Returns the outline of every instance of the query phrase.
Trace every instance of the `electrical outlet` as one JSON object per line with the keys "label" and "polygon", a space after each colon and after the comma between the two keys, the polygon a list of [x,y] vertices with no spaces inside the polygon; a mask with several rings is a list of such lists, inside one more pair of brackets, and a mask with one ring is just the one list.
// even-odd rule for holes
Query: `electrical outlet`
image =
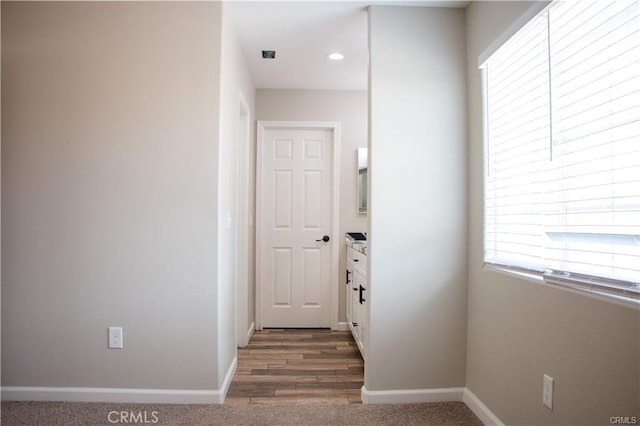
{"label": "electrical outlet", "polygon": [[553,395],[554,379],[549,376],[545,374],[543,377],[543,404],[550,409],[553,409]]}
{"label": "electrical outlet", "polygon": [[123,332],[122,327],[108,327],[108,347],[110,348],[123,349]]}

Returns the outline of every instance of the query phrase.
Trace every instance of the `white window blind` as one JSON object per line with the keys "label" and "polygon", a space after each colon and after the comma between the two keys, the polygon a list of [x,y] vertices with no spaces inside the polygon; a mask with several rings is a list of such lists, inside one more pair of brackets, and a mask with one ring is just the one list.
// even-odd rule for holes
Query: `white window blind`
{"label": "white window blind", "polygon": [[556,1],[519,31],[484,63],[486,124],[485,235],[485,262],[504,267],[540,273],[550,282],[640,302],[640,17],[638,0]]}
{"label": "white window blind", "polygon": [[537,16],[493,55],[485,69],[487,96],[486,114],[487,122],[486,130],[489,141],[487,156],[487,175],[485,198],[485,257],[488,262],[528,269],[541,269],[543,264],[543,184],[545,163],[548,159],[549,135],[550,124],[547,33],[546,17]]}

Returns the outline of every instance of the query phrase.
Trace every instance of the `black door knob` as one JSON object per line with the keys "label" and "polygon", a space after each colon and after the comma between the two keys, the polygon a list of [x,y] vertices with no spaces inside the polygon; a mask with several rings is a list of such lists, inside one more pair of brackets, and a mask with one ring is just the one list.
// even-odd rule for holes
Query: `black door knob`
{"label": "black door knob", "polygon": [[324,242],[328,242],[330,241],[330,237],[327,235],[325,235],[321,238],[323,239],[319,239],[315,240],[318,242],[322,241]]}

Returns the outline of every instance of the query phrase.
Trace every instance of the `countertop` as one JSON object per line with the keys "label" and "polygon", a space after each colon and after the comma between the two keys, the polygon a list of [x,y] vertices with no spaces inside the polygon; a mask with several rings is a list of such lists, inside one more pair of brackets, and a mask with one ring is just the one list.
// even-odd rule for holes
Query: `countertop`
{"label": "countertop", "polygon": [[367,255],[367,241],[357,241],[353,239],[346,235],[345,239],[345,243],[348,247],[352,247],[355,250],[365,255]]}

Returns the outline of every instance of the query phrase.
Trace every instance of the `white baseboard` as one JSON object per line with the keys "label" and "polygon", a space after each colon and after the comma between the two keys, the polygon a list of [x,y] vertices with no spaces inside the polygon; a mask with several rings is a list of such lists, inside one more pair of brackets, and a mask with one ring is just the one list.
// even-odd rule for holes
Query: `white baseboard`
{"label": "white baseboard", "polygon": [[337,330],[338,331],[348,331],[350,330],[347,322],[338,322],[337,325],[338,325]]}
{"label": "white baseboard", "polygon": [[361,389],[361,397],[363,404],[383,404],[406,403],[444,402],[459,401],[464,402],[479,419],[486,425],[505,426],[501,420],[471,391],[467,388],[415,389],[417,390],[402,390],[368,391],[364,385]]}
{"label": "white baseboard", "polygon": [[231,364],[228,369],[220,390],[218,394],[219,398],[220,399],[216,402],[221,404],[224,403],[225,398],[237,368],[237,357],[234,357]]}
{"label": "white baseboard", "polygon": [[471,410],[485,425],[489,425],[504,426],[504,424],[482,401],[471,391],[467,388],[464,389],[463,401]]}
{"label": "white baseboard", "polygon": [[242,335],[240,331],[237,344],[239,348],[243,348],[247,346],[249,343],[255,331],[255,322],[252,322],[249,327],[246,333],[246,335]]}
{"label": "white baseboard", "polygon": [[188,404],[218,404],[223,397],[218,390],[182,390],[148,389],[108,388],[76,387],[1,387],[1,401],[24,401],[89,402],[134,403],[165,403]]}
{"label": "white baseboard", "polygon": [[400,390],[370,391],[363,386],[361,389],[361,397],[363,404],[383,404],[406,403],[445,402],[456,401],[462,401],[465,388],[418,389]]}
{"label": "white baseboard", "polygon": [[111,388],[77,387],[33,387],[9,386],[0,388],[0,401],[30,401],[85,402],[136,403],[162,403],[185,404],[222,404],[224,400],[237,366],[237,358],[234,358],[228,370],[220,390],[183,390],[149,389]]}
{"label": "white baseboard", "polygon": [[247,333],[247,342],[250,342],[253,335],[255,331],[255,322],[252,322]]}

